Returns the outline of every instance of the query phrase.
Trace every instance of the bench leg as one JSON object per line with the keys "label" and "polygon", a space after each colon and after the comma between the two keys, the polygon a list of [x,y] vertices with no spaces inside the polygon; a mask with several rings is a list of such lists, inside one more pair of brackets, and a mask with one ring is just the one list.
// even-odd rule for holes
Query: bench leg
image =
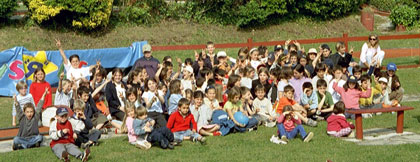
{"label": "bench leg", "polygon": [[362,115],[360,114],[355,114],[356,126],[356,139],[363,140],[363,132],[362,119]]}
{"label": "bench leg", "polygon": [[403,133],[404,117],[404,111],[398,111],[397,114],[397,124],[396,133]]}

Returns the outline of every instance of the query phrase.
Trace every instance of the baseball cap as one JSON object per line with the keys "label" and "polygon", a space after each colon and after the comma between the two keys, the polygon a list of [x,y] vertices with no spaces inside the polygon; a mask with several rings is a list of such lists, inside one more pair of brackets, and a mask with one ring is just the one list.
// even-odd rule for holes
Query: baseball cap
{"label": "baseball cap", "polygon": [[270,52],[268,55],[268,60],[273,61],[275,60],[275,53],[274,52]]}
{"label": "baseball cap", "polygon": [[184,69],[191,73],[193,73],[193,68],[192,67],[188,65],[187,67],[186,65]]}
{"label": "baseball cap", "polygon": [[317,50],[314,48],[310,48],[308,52],[308,54],[311,53],[317,53]]}
{"label": "baseball cap", "polygon": [[392,63],[388,63],[387,66],[387,70],[389,70],[396,71],[397,69],[397,67],[395,63],[391,62]]}
{"label": "baseball cap", "polygon": [[56,110],[56,115],[61,116],[69,113],[67,109],[63,107],[61,107]]}
{"label": "baseball cap", "polygon": [[281,45],[275,45],[274,47],[274,51],[283,50],[284,50],[283,46]]}
{"label": "baseball cap", "polygon": [[151,46],[149,44],[145,44],[142,48],[143,53],[146,52],[150,52],[151,50]]}
{"label": "baseball cap", "polygon": [[389,81],[384,77],[382,77],[377,81],[387,83]]}
{"label": "baseball cap", "polygon": [[348,81],[352,83],[357,83],[357,78],[355,76],[351,75],[350,77],[349,75]]}
{"label": "baseball cap", "polygon": [[227,57],[227,55],[225,51],[219,51],[217,54],[217,58],[222,57]]}

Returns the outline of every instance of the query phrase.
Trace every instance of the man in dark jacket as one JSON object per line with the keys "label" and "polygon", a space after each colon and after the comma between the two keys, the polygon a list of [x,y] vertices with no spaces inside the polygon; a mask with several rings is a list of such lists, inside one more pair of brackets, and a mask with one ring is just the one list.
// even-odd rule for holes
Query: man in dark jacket
{"label": "man in dark jacket", "polygon": [[154,77],[158,69],[158,64],[160,63],[155,57],[154,59],[152,55],[151,46],[148,44],[147,44],[142,47],[143,55],[145,55],[141,58],[135,61],[134,66],[133,64],[132,70],[141,67],[145,68],[149,77]]}

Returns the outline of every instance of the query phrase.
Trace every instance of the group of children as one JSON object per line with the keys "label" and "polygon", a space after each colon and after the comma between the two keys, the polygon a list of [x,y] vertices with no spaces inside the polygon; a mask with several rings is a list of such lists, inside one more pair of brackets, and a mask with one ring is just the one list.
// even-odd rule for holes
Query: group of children
{"label": "group of children", "polygon": [[[61,46],[61,42],[57,41],[66,72],[60,75],[59,85],[56,92],[54,105],[64,105],[70,109],[59,107],[50,126],[51,148],[57,157],[67,161],[69,154],[86,161],[90,152],[89,147],[97,145],[102,133],[107,133],[109,127],[115,127],[115,133],[127,133],[129,143],[145,151],[155,144],[164,149],[172,149],[183,141],[188,140],[205,144],[207,139],[203,136],[223,136],[235,132],[244,132],[256,130],[258,126],[277,127],[276,135],[271,136],[270,141],[277,144],[285,144],[299,134],[304,142],[309,142],[315,134],[305,131],[303,124],[314,127],[324,119],[327,123],[327,134],[336,137],[349,136],[355,126],[345,120],[355,117],[345,111],[351,109],[364,109],[399,106],[403,93],[398,77],[395,75],[396,65],[392,63],[388,64],[386,73],[380,70],[380,61],[373,61],[369,64],[361,66],[353,61],[352,50],[347,54],[344,44],[339,42],[336,47],[337,53],[333,54],[328,45],[320,45],[319,52],[313,48],[306,53],[297,42],[287,41],[285,45],[276,45],[272,53],[264,45],[254,49],[241,48],[236,58],[229,57],[223,50],[216,53],[213,42],[208,42],[205,50],[184,61],[177,59],[178,69],[174,71],[174,64],[170,56],[164,57],[162,65],[153,57],[150,45],[143,46],[143,56],[126,77],[121,69],[116,68],[108,75],[106,70],[101,66],[99,61],[94,65],[87,67],[80,67],[79,55],[71,55],[68,60]],[[38,130],[41,109],[51,105],[51,87],[45,80],[45,71],[37,68],[30,89],[38,89],[27,94],[27,84],[23,80],[16,85],[17,92],[13,109],[13,126],[19,121],[19,134],[15,137],[13,149],[36,147],[43,141]],[[77,147],[85,149],[82,153]],[[363,117],[372,117],[371,113]]]}

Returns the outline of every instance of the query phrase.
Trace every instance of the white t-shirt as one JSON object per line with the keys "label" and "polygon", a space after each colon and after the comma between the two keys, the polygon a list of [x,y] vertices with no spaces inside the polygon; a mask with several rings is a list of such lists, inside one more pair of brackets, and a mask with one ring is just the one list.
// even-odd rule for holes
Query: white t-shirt
{"label": "white t-shirt", "polygon": [[244,86],[250,89],[252,88],[252,79],[251,78],[243,77],[241,79],[241,86]]}
{"label": "white t-shirt", "polygon": [[[159,99],[157,99],[154,103],[153,102],[151,107],[147,109],[147,112],[156,112],[161,113],[163,112],[161,103]],[[144,98],[148,100],[150,102],[153,98],[154,97],[158,97],[155,95],[156,94],[150,91],[148,91],[143,93],[142,98]],[[162,91],[158,90],[158,94],[159,96],[163,96],[165,94]]]}
{"label": "white t-shirt", "polygon": [[[313,90],[316,91],[317,91],[317,82],[320,78],[316,75],[316,76],[312,78],[312,82]],[[326,74],[325,74],[323,79],[326,81],[327,85],[328,88],[329,83],[332,79],[332,75]]]}
{"label": "white t-shirt", "polygon": [[182,78],[181,83],[182,85],[184,90],[189,89],[193,90],[193,86],[192,81],[183,79]]}
{"label": "white t-shirt", "polygon": [[121,93],[124,97],[125,99],[126,97],[125,93],[126,89],[124,88],[123,88],[121,83],[119,84],[115,83],[115,86],[118,98],[121,104],[121,106],[124,106],[125,104],[124,100],[121,98],[120,99],[120,95]]}
{"label": "white t-shirt", "polygon": [[277,99],[275,100],[279,100],[279,95],[280,97],[279,93],[281,92],[284,92],[284,87],[288,85],[292,85],[291,84],[287,82],[288,83],[282,82],[284,81],[279,81],[277,85],[277,89],[278,93],[277,94]]}
{"label": "white t-shirt", "polygon": [[[333,85],[336,81],[333,79],[328,85],[328,92],[330,92],[331,93],[334,104],[338,102],[339,101],[341,101],[341,95],[333,89]],[[339,87],[343,87],[346,82],[347,81],[341,80],[339,80],[338,85]]]}
{"label": "white t-shirt", "polygon": [[[66,74],[66,78],[71,79],[71,77],[74,77],[74,79],[84,78],[88,76],[92,76],[91,75],[89,68],[90,67],[86,67],[78,68],[76,69],[71,66],[70,60],[69,59],[67,64],[64,64],[65,69],[67,73]],[[76,82],[79,83],[79,82],[80,81]]]}

